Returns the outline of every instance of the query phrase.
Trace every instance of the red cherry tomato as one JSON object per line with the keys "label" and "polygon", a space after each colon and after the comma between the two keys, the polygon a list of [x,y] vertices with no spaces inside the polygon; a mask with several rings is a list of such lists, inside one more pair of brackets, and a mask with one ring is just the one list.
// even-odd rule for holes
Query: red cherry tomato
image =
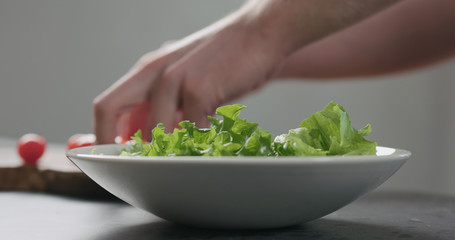
{"label": "red cherry tomato", "polygon": [[29,165],[33,165],[37,164],[38,160],[42,156],[44,152],[46,147],[46,143],[47,143],[45,138],[39,135],[31,133],[28,133],[19,138],[18,142],[17,143],[17,149],[19,154],[23,160],[25,164]]}
{"label": "red cherry tomato", "polygon": [[95,144],[96,138],[94,134],[74,134],[68,139],[67,143],[67,147],[68,151],[70,149],[87,146],[91,146]]}

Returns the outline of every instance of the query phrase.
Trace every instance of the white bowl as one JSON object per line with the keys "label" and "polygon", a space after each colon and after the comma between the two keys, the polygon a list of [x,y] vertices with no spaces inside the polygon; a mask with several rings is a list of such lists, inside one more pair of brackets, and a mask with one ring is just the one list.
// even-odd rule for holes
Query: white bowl
{"label": "white bowl", "polygon": [[[186,225],[207,228],[242,229],[276,228],[294,225],[322,217],[344,206],[380,185],[399,169],[411,155],[409,151],[383,147],[377,147],[377,156],[286,157],[133,157],[117,156],[125,145],[99,145],[68,150],[66,154],[78,167],[97,183],[113,194],[128,203],[169,221]],[[91,155],[93,148],[100,155]]]}

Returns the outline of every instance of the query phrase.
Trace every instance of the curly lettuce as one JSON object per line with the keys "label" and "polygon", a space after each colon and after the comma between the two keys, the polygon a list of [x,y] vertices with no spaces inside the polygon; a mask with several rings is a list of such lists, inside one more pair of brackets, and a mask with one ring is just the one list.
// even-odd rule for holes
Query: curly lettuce
{"label": "curly lettuce", "polygon": [[253,123],[238,117],[241,111],[246,106],[238,104],[219,107],[215,113],[221,118],[209,117],[211,128],[197,128],[194,123],[183,121],[178,124],[180,128],[176,128],[170,133],[165,133],[165,128],[163,124],[158,124],[152,131],[152,142],[144,142],[140,130],[131,138],[134,143],[122,151],[121,155],[132,156],[313,156],[336,155],[375,155],[377,143],[364,139],[372,132],[370,124],[359,130],[352,127],[351,122],[344,108],[332,101],[322,110],[303,120],[297,128],[289,130],[288,134],[282,134],[274,138],[272,134],[260,128],[257,123]]}

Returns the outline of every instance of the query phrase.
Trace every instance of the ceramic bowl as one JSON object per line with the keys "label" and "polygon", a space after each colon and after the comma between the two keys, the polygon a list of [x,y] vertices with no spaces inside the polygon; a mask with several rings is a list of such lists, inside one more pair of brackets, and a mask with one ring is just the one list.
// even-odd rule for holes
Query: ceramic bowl
{"label": "ceramic bowl", "polygon": [[[379,186],[400,168],[411,155],[409,151],[385,147],[377,147],[377,154],[370,156],[286,157],[132,157],[118,156],[125,145],[100,145],[67,150],[67,157],[92,179],[108,191],[128,203],[169,221],[190,226],[227,229],[258,229],[284,227],[299,224],[319,218],[333,212]],[[96,148],[96,155],[90,153]]]}

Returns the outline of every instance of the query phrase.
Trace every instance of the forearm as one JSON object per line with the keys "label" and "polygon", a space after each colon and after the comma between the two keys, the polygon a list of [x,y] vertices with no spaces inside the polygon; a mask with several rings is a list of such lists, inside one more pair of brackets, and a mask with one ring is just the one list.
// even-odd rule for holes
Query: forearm
{"label": "forearm", "polygon": [[277,49],[284,55],[288,56],[296,50],[362,20],[367,17],[399,0],[371,0],[367,1],[363,0],[253,0],[247,2],[243,8],[239,10],[241,17],[237,18],[251,26],[252,35],[259,36],[262,41],[267,41],[270,45],[270,51]]}
{"label": "forearm", "polygon": [[428,65],[449,57],[455,54],[455,15],[453,11],[455,7],[455,0],[437,0],[433,1],[421,0],[406,0],[360,23],[301,49],[288,58],[280,71],[276,73],[275,78],[337,78],[370,76],[379,75],[402,71]]}

